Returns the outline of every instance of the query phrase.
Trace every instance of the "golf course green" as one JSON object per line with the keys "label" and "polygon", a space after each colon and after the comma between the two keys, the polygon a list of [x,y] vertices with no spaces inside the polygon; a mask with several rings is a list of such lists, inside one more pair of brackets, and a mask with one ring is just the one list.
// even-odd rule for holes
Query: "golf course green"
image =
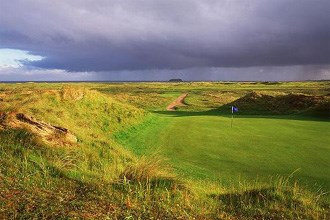
{"label": "golf course green", "polygon": [[124,132],[120,132],[115,135],[117,140],[134,152],[140,155],[149,154],[156,152],[168,158],[179,173],[187,178],[192,178],[196,180],[219,180],[224,183],[239,180],[249,180],[257,178],[263,179],[278,175],[288,176],[295,171],[294,178],[311,187],[320,186],[324,189],[329,189],[330,177],[329,155],[330,149],[330,126],[329,122],[306,118],[299,118],[291,116],[281,117],[244,116],[236,115],[231,128],[231,117],[211,114],[179,112],[162,112],[154,113],[147,121]]}

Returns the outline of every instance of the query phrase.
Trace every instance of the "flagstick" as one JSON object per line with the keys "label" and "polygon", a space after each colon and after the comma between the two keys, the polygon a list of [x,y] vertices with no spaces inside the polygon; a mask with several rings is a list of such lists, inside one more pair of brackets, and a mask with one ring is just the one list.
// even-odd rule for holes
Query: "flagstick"
{"label": "flagstick", "polygon": [[233,105],[231,109],[232,110],[231,113],[232,113],[231,122],[231,127],[232,129],[233,121],[233,110],[234,112],[233,107],[234,109]]}

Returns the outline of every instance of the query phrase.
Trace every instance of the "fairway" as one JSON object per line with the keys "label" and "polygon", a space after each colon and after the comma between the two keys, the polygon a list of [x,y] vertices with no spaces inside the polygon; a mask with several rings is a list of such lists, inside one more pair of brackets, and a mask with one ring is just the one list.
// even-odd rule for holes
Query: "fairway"
{"label": "fairway", "polygon": [[116,139],[131,150],[140,155],[158,152],[170,160],[179,173],[186,177],[201,180],[219,180],[224,183],[239,180],[251,180],[257,178],[265,179],[271,176],[282,175],[287,176],[299,169],[293,176],[310,187],[321,186],[325,189],[329,189],[330,177],[329,156],[330,152],[329,141],[330,124],[325,121],[310,120],[306,117],[302,120],[288,116],[284,117],[240,116],[235,117],[232,129],[230,125],[230,117],[199,113],[179,112],[160,112],[152,115],[146,122],[127,131],[116,134]]}

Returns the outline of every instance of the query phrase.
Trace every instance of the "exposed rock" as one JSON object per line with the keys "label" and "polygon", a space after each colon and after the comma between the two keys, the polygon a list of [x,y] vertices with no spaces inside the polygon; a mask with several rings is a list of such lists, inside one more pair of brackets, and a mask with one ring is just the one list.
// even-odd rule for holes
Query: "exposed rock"
{"label": "exposed rock", "polygon": [[47,144],[54,146],[69,146],[77,143],[77,139],[75,135],[71,133],[68,129],[61,127],[52,125],[48,123],[38,120],[35,118],[22,113],[0,113],[0,128],[4,129],[9,128],[24,128],[28,130],[34,134]]}

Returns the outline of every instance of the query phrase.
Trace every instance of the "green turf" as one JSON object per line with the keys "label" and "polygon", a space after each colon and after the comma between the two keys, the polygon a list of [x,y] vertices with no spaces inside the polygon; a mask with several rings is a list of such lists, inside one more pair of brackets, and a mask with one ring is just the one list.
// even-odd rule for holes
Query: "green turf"
{"label": "green turf", "polygon": [[205,180],[214,180],[219,179],[224,182],[232,180],[242,179],[265,178],[276,175],[288,175],[298,169],[294,176],[310,186],[320,185],[325,189],[330,189],[330,167],[329,163],[330,147],[330,123],[307,118],[279,117],[273,117],[237,116],[234,120],[232,129],[230,125],[230,116],[209,115],[200,113],[194,114],[186,112],[176,112],[170,113],[162,112],[154,115],[144,123],[125,132],[116,133],[116,138],[128,148],[138,154],[147,154],[153,152],[159,152],[171,160],[178,172],[189,178]]}

